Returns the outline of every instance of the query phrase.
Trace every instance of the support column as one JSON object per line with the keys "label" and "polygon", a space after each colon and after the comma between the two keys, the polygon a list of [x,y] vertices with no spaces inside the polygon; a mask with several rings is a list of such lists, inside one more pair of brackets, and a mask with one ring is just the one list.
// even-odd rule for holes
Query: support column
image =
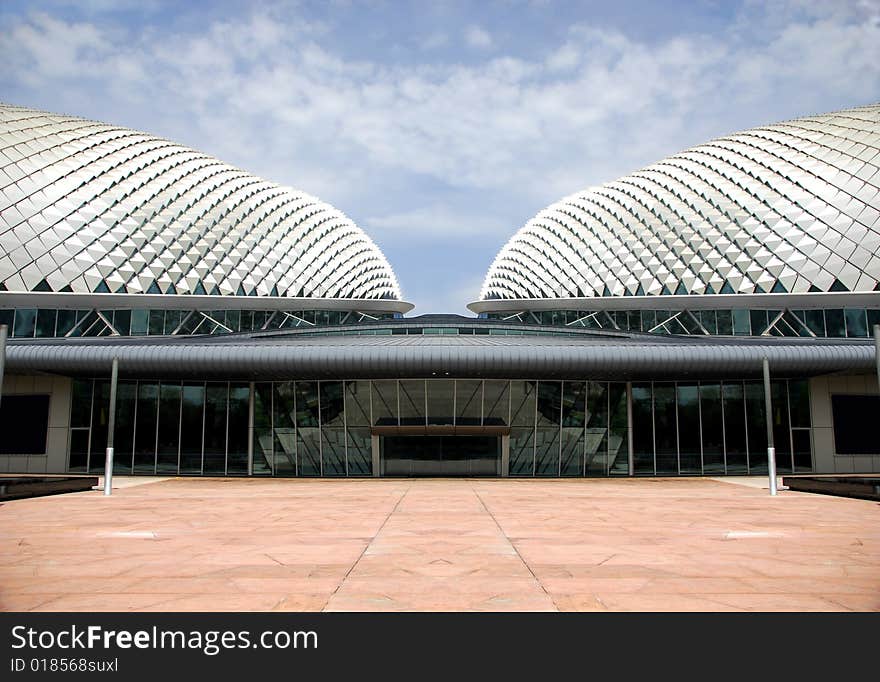
{"label": "support column", "polygon": [[777,495],[776,467],[772,413],[772,404],[769,365],[768,359],[765,357],[762,364],[765,400],[765,407],[767,431],[768,453],[768,470],[770,493],[771,497]]}
{"label": "support column", "polygon": [[112,491],[112,483],[114,452],[114,440],[116,401],[118,377],[118,358],[113,357],[112,364],[109,403],[108,426],[108,430],[104,479],[104,496],[110,496]]}
{"label": "support column", "polygon": [[[875,359],[878,382],[878,392],[880,392],[880,324],[873,326],[875,345]],[[0,384],[2,384],[2,366],[0,366]],[[2,334],[1,330],[0,334]]]}
{"label": "support column", "polygon": [[628,454],[628,476],[634,476],[634,454],[633,431],[633,412],[632,389],[632,382],[626,382],[627,409],[627,432]]}
{"label": "support column", "polygon": [[372,471],[374,477],[380,477],[380,437],[377,435],[372,435],[371,438]]}
{"label": "support column", "polygon": [[249,386],[248,424],[248,476],[253,476],[254,438],[254,419],[255,397],[255,383],[250,381]]}
{"label": "support column", "polygon": [[2,393],[4,377],[6,353],[6,346],[8,331],[7,325],[0,325],[0,399],[2,399]]}

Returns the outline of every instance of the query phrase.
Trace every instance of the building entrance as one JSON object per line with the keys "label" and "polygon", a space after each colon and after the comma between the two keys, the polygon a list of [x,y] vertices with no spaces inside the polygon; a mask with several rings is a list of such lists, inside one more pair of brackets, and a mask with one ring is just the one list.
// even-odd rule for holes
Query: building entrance
{"label": "building entrance", "polygon": [[427,435],[409,435],[405,436],[380,436],[381,475],[393,477],[428,476],[444,477],[451,476],[499,476],[501,472],[501,438],[496,436]]}

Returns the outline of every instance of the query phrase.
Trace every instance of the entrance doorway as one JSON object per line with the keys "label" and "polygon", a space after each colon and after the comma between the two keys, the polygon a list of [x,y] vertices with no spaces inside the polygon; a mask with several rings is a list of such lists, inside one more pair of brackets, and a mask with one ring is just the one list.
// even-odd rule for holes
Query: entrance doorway
{"label": "entrance doorway", "polygon": [[381,475],[395,477],[433,476],[438,477],[465,476],[499,476],[501,472],[501,438],[496,436],[427,435],[408,435],[404,436],[380,436]]}

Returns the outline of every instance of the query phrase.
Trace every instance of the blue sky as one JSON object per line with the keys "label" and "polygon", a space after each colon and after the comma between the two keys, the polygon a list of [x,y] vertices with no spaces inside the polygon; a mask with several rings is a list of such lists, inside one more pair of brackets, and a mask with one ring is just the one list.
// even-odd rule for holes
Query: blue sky
{"label": "blue sky", "polygon": [[405,298],[417,304],[416,312],[465,312],[464,304],[477,299],[482,279],[495,254],[518,228],[542,208],[565,195],[607,181],[687,147],[746,127],[880,100],[880,0],[744,2],[730,0],[575,2],[501,0],[477,2],[324,1],[320,2],[165,2],[161,0],[6,0],[0,4],[0,100],[92,118],[151,132],[196,148],[271,180],[315,194],[346,212],[379,243],[397,273]]}

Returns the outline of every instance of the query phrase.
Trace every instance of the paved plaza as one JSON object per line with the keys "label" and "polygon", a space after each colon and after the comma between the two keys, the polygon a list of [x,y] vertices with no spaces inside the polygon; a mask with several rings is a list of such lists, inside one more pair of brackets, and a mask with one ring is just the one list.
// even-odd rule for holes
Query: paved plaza
{"label": "paved plaza", "polygon": [[451,480],[141,479],[119,478],[113,496],[105,498],[97,491],[7,502],[0,505],[0,606],[2,610],[78,611],[345,610],[549,610],[880,610],[880,505],[873,502],[783,491],[776,499],[767,495],[766,480],[668,479],[602,480]]}

